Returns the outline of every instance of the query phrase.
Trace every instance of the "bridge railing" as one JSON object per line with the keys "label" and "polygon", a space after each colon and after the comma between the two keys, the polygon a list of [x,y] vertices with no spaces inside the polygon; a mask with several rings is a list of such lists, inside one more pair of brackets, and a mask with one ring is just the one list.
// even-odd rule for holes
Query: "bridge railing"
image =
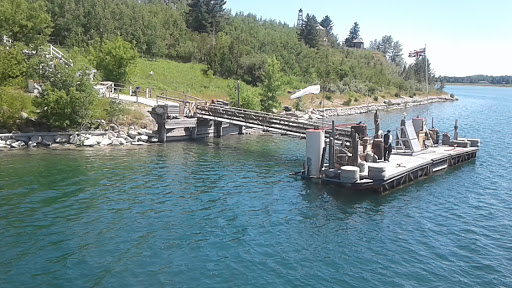
{"label": "bridge railing", "polygon": [[[218,105],[201,105],[196,108],[198,117],[205,117],[218,119],[219,121],[226,120],[235,121],[238,123],[245,123],[257,125],[263,128],[271,128],[276,130],[295,133],[304,135],[308,129],[326,129],[327,124],[322,121],[316,120],[310,120],[300,119],[287,115],[267,113],[244,109]],[[350,135],[350,127],[346,128],[341,127],[336,129],[336,134],[345,139]]]}

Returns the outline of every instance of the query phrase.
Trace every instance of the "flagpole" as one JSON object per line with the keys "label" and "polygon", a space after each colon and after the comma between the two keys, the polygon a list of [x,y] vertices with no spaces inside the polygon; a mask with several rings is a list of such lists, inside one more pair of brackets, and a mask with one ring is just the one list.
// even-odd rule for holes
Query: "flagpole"
{"label": "flagpole", "polygon": [[426,43],[425,45],[424,52],[425,62],[426,78],[426,93],[428,99],[428,97],[428,69],[427,63],[426,48]]}
{"label": "flagpole", "polygon": [[[425,42],[424,54],[425,62],[426,80],[426,90],[427,108],[427,116],[426,121],[428,124],[429,114],[429,105],[428,101],[429,93],[428,95],[429,90],[428,79],[428,70],[427,59],[428,61],[426,54],[426,44]],[[428,133],[427,134],[428,136]]]}

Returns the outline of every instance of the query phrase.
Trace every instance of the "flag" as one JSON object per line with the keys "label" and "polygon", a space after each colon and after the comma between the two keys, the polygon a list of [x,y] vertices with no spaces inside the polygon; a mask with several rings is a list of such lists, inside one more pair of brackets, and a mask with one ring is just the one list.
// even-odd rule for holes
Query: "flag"
{"label": "flag", "polygon": [[316,94],[320,93],[320,85],[314,85],[303,89],[291,95],[290,99],[295,99],[303,96],[309,94]]}
{"label": "flag", "polygon": [[409,53],[408,57],[415,58],[421,57],[422,56],[426,56],[426,49],[424,48],[420,48],[422,49],[412,51],[410,52]]}

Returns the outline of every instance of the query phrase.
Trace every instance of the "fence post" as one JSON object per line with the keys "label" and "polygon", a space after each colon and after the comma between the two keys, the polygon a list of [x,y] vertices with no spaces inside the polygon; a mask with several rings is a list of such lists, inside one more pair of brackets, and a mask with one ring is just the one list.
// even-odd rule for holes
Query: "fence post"
{"label": "fence post", "polygon": [[149,94],[149,88],[147,88],[146,91],[146,97],[148,100]]}

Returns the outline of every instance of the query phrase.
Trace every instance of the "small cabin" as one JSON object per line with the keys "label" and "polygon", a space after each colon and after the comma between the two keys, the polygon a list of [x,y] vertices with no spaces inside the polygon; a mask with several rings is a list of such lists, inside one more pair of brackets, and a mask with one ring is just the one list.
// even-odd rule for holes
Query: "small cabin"
{"label": "small cabin", "polygon": [[364,41],[360,38],[359,38],[355,40],[351,43],[350,48],[360,49],[364,49]]}

